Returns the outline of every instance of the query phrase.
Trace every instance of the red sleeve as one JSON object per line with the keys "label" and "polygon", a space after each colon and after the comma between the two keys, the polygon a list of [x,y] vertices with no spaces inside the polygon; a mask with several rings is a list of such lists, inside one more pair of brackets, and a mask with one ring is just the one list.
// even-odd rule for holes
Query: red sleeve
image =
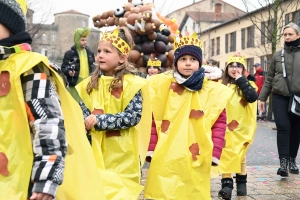
{"label": "red sleeve", "polygon": [[225,144],[225,139],[224,141],[226,129],[226,110],[224,109],[219,116],[217,120],[214,124],[211,129],[212,131],[212,139],[214,147],[213,148],[213,161],[212,159],[213,165],[218,165],[222,151],[223,148]]}

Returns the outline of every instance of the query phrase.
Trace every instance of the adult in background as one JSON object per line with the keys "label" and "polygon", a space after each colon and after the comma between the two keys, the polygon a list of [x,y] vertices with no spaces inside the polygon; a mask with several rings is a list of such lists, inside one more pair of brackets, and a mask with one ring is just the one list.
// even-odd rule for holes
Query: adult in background
{"label": "adult in background", "polygon": [[[258,92],[257,90],[258,95],[259,95],[262,88],[265,76],[265,73],[260,63],[256,63],[253,65],[255,69],[254,80],[254,81],[258,88]],[[258,109],[258,120],[263,120],[265,115],[265,111],[264,113],[262,112]]]}
{"label": "adult in background", "polygon": [[80,98],[75,88],[75,86],[85,78],[95,69],[93,64],[95,61],[94,53],[89,49],[87,45],[86,46],[87,41],[86,37],[90,34],[90,28],[77,28],[74,34],[74,41],[75,45],[72,46],[71,49],[66,52],[64,56],[63,61],[61,68],[62,71],[66,77],[69,85],[68,90],[75,100],[79,103]]}
{"label": "adult in background", "polygon": [[[296,160],[300,139],[300,117],[289,113],[288,108],[290,97],[286,81],[283,76],[282,57],[281,59],[282,50],[279,50],[273,55],[269,69],[267,73],[266,78],[258,99],[260,100],[259,107],[264,113],[265,109],[265,102],[270,94],[272,93],[272,105],[277,131],[277,145],[280,162],[280,167],[277,172],[277,174],[283,177],[288,176],[288,167],[290,173],[297,174],[300,172],[296,164]],[[284,41],[284,57],[287,77],[293,94],[300,96],[300,69],[299,65],[300,61],[300,27],[294,23],[290,23],[285,26],[283,31]]]}

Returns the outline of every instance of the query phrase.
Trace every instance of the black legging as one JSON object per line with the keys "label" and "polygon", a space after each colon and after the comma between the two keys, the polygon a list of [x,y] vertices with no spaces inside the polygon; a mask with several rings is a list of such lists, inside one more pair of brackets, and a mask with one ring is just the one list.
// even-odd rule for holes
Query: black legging
{"label": "black legging", "polygon": [[287,97],[280,95],[276,94],[272,94],[272,106],[276,125],[277,129],[277,146],[278,150],[279,158],[283,158],[283,157],[287,158],[289,157],[296,158],[299,147],[300,139],[300,117],[290,114],[288,112],[289,97]]}

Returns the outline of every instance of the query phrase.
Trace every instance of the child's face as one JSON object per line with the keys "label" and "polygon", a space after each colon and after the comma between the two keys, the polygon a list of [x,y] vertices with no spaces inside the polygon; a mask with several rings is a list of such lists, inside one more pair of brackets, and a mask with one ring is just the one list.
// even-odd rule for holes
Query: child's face
{"label": "child's face", "polygon": [[155,75],[159,73],[159,69],[156,67],[150,66],[150,68],[149,66],[147,70],[148,70],[149,77],[150,76]]}
{"label": "child's face", "polygon": [[102,41],[98,43],[96,59],[96,61],[98,64],[102,72],[107,76],[113,76],[114,74],[114,69],[121,64],[125,62],[125,60],[124,56],[120,56],[118,50],[114,47],[108,42],[104,41]]}
{"label": "child's face", "polygon": [[228,67],[228,73],[230,77],[235,78],[236,78],[242,75],[243,69],[244,68],[242,64],[234,62],[234,63],[229,64]]}
{"label": "child's face", "polygon": [[10,32],[9,31],[5,26],[0,23],[0,40],[5,39],[3,38],[8,38],[10,36]]}
{"label": "child's face", "polygon": [[187,78],[192,75],[192,74],[198,70],[199,70],[199,61],[194,57],[189,55],[185,55],[181,57],[180,57],[177,62],[177,66],[179,73],[180,73],[186,78]]}

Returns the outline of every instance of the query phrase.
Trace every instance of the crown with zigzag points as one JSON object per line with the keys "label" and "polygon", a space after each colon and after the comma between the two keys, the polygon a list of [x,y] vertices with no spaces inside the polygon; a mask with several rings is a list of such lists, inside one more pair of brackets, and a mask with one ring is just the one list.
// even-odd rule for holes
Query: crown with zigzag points
{"label": "crown with zigzag points", "polygon": [[197,33],[194,33],[190,36],[182,36],[182,34],[176,35],[174,38],[174,49],[176,52],[176,49],[180,48],[180,47],[189,45],[198,46],[201,50],[202,48],[202,43],[200,39],[198,38],[197,37]]}
{"label": "crown with zigzag points", "polygon": [[117,28],[112,32],[108,32],[104,33],[102,39],[101,37],[100,41],[107,41],[109,42],[121,52],[124,54],[129,54],[129,53],[131,49],[129,45],[123,39],[118,36],[119,34],[119,29]]}
{"label": "crown with zigzag points", "polygon": [[245,57],[240,55],[240,52],[236,53],[234,55],[230,55],[227,61],[227,65],[230,63],[236,62],[237,63],[241,63],[244,67],[246,66]]}
{"label": "crown with zigzag points", "polygon": [[147,66],[152,66],[161,67],[161,61],[159,60],[152,60],[150,57],[147,63]]}

